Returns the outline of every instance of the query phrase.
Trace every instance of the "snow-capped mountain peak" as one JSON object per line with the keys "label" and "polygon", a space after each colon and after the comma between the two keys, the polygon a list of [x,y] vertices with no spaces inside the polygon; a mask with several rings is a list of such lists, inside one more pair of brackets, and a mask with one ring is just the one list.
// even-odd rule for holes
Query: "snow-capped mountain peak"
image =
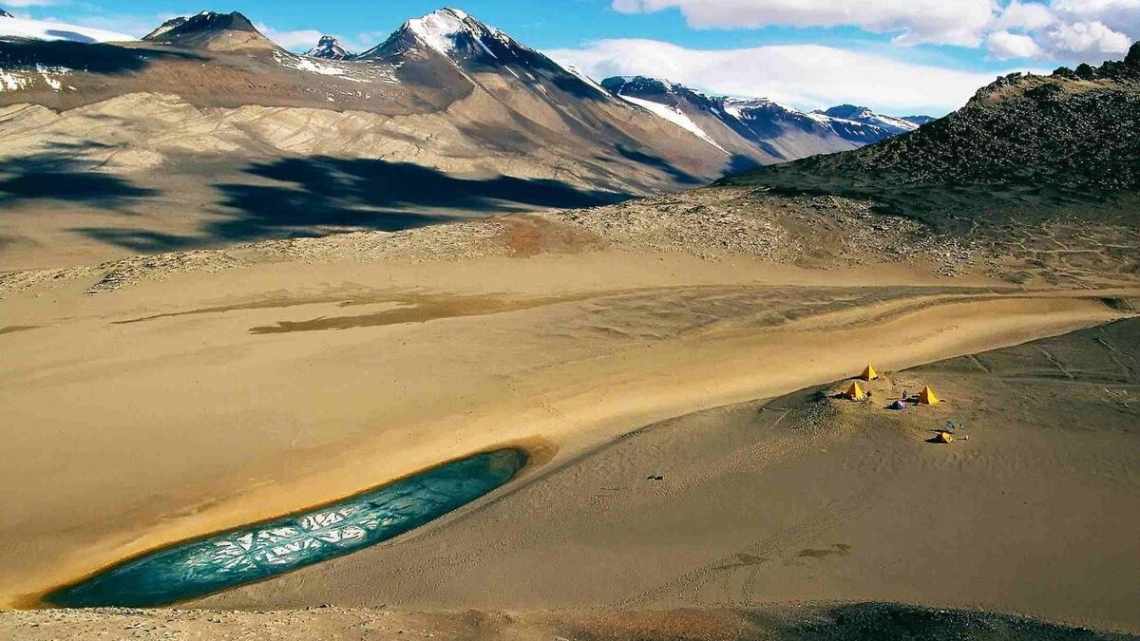
{"label": "snow-capped mountain peak", "polygon": [[443,8],[420,17],[408,20],[385,43],[359,56],[365,58],[404,56],[411,53],[431,51],[457,62],[470,60],[493,64],[508,61],[517,61],[539,54],[519,43],[499,29],[489,26],[463,11],[452,8]]}
{"label": "snow-capped mountain peak", "polygon": [[875,113],[869,107],[847,104],[843,104],[824,110],[817,110],[811,113],[821,115],[830,119],[853,122],[882,128],[894,134],[907,132],[918,128],[918,124],[903,118],[898,118]]}
{"label": "snow-capped mountain peak", "polygon": [[324,35],[320,37],[317,46],[308,51],[305,55],[309,57],[332,60],[342,60],[351,56],[351,55],[339,42],[334,36]]}
{"label": "snow-capped mountain peak", "polygon": [[805,112],[781,105],[766,98],[717,96],[696,91],[685,86],[656,78],[635,76],[606,78],[601,85],[616,97],[639,106],[686,129],[722,150],[749,150],[765,160],[783,160],[819,152],[853,148],[914,130],[919,125],[911,120],[878,114],[865,107],[842,105],[825,110]]}
{"label": "snow-capped mountain peak", "polygon": [[0,17],[5,18],[13,18],[14,16],[3,9],[0,9]]}
{"label": "snow-capped mountain peak", "polygon": [[579,72],[569,70],[539,52],[520,43],[504,32],[480,21],[475,17],[458,9],[444,8],[406,22],[383,43],[351,59],[379,61],[401,68],[411,77],[418,73],[433,74],[437,71],[423,71],[443,61],[452,66],[469,82],[475,82],[473,74],[500,72],[512,82],[520,82],[547,96],[552,89],[562,91],[587,100],[612,101],[610,94]]}
{"label": "snow-capped mountain peak", "polygon": [[405,27],[421,39],[423,43],[440,53],[449,56],[456,50],[457,45],[456,40],[461,34],[470,33],[474,30],[465,22],[470,18],[466,13],[456,9],[444,8],[431,13],[419,18],[408,20]]}

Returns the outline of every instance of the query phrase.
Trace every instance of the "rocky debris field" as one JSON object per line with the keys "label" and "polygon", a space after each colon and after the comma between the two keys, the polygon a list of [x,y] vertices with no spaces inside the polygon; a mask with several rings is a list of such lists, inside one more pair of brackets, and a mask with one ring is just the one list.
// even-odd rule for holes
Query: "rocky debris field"
{"label": "rocky debris field", "polygon": [[222,249],[179,251],[129,257],[96,265],[0,274],[0,295],[47,283],[91,279],[90,293],[108,292],[139,281],[192,271],[215,272],[264,263],[402,260],[409,261],[467,260],[493,256],[527,257],[540,253],[571,253],[600,250],[683,253],[711,260],[740,256],[815,269],[834,269],[871,264],[909,264],[949,278],[973,272],[1015,283],[1084,286],[1132,280],[1140,273],[1140,230],[1128,225],[1050,223],[980,227],[968,234],[941,233],[914,219],[877,212],[870,201],[831,196],[776,196],[762,188],[713,187],[593,208],[494,217],[393,232],[363,231],[317,237],[262,241]]}
{"label": "rocky debris field", "polygon": [[582,227],[616,245],[655,251],[681,251],[708,258],[736,255],[753,256],[767,261],[818,268],[834,268],[873,263],[921,262],[933,265],[939,273],[950,276],[962,273],[975,263],[976,253],[969,242],[932,233],[927,227],[908,218],[874,213],[871,202],[831,196],[805,196],[788,198],[771,195],[764,189],[708,188],[682,194],[630,201],[617,205],[550,214],[565,223]]}
{"label": "rocky debris field", "polygon": [[1130,635],[1061,626],[1016,616],[882,603],[841,605],[792,605],[753,610],[724,609],[708,610],[697,609],[626,612],[599,610],[531,613],[470,611],[460,612],[412,613],[387,608],[351,609],[325,606],[300,610],[266,611],[181,610],[170,609],[138,610],[111,608],[64,610],[11,611],[0,614],[0,637],[32,641],[63,641],[95,638],[146,641],[173,640],[261,641],[419,639],[450,639],[532,641],[587,639],[625,641],[656,639],[688,640],[723,639],[771,639],[779,641],[859,641],[918,638],[945,641],[960,639],[1123,641],[1137,638]]}

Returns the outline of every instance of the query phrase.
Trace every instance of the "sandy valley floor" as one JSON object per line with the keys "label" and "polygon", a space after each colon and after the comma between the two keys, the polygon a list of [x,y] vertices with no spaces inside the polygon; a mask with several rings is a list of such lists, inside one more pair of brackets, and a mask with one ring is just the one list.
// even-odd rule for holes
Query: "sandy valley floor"
{"label": "sandy valley floor", "polygon": [[[1130,322],[976,357],[961,358],[1133,317],[1140,290],[1126,281],[1079,288],[1018,286],[977,275],[948,279],[911,266],[874,264],[814,271],[739,256],[706,260],[676,252],[589,248],[575,252],[490,253],[465,259],[289,260],[168,274],[97,294],[87,293],[103,274],[18,277],[0,300],[0,392],[6,460],[0,484],[22,490],[0,498],[0,599],[8,606],[31,606],[45,591],[144,550],[328,501],[460,455],[518,442],[544,455],[521,480],[423,529],[357,554],[190,604],[209,608],[271,610],[332,604],[340,608],[452,611],[747,609],[762,604],[813,601],[891,601],[1016,613],[1071,624],[1140,634],[1140,552],[1134,536],[1140,511],[1138,329]],[[814,389],[857,373],[869,359],[892,376],[873,384],[874,401],[866,406],[816,399]],[[887,397],[931,382],[950,402],[899,415],[881,409]],[[946,447],[925,443],[930,430],[953,416],[964,421],[971,438]],[[54,614],[0,616],[0,636],[15,633]]]}

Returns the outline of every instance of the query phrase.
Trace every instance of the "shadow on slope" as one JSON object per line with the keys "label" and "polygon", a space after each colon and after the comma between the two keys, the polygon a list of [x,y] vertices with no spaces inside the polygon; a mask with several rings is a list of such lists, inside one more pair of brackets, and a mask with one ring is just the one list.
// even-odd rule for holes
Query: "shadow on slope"
{"label": "shadow on slope", "polygon": [[28,200],[56,200],[85,203],[108,208],[120,207],[136,200],[155,195],[157,191],[136,186],[127,180],[115,175],[92,171],[76,160],[59,153],[50,152],[6,159],[0,166],[0,205],[6,205]]}
{"label": "shadow on slope", "polygon": [[[92,73],[113,74],[140,71],[155,60],[164,59],[205,60],[207,59],[191,52],[145,48],[132,48],[92,42],[44,41],[19,38],[0,38],[0,67],[30,67],[38,64],[48,67],[60,67]],[[63,35],[61,31],[55,35]]]}
{"label": "shadow on slope", "polygon": [[[315,235],[338,228],[396,231],[452,220],[462,213],[496,214],[539,208],[574,208],[608,204],[626,199],[624,194],[594,190],[582,190],[554,180],[528,179],[501,176],[487,179],[460,178],[418,165],[371,159],[342,159],[320,156],[254,163],[244,171],[271,184],[224,183],[215,186],[222,194],[222,207],[236,216],[207,226],[207,233],[214,240],[241,241],[291,234]],[[439,209],[429,213],[417,213],[425,209]]]}
{"label": "shadow on slope", "polygon": [[741,154],[733,154],[722,171],[722,176],[729,177],[761,169],[763,166],[760,162],[751,157]]}
{"label": "shadow on slope", "polygon": [[662,171],[676,180],[679,184],[699,185],[705,183],[701,179],[677,168],[663,158],[629,148],[619,143],[614,148],[622,157],[646,166]]}
{"label": "shadow on slope", "polygon": [[195,248],[203,246],[202,242],[191,236],[182,236],[166,233],[142,229],[86,227],[71,228],[71,230],[98,241],[117,246],[139,253],[155,253]]}

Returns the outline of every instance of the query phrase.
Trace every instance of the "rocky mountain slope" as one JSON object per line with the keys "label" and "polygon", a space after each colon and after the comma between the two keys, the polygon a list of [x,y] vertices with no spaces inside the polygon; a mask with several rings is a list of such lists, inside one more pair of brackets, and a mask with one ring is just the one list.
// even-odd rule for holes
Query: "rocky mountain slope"
{"label": "rocky mountain slope", "polygon": [[859,150],[831,156],[806,159],[732,179],[726,183],[761,186],[785,193],[829,193],[874,199],[880,205],[941,227],[967,227],[984,223],[1037,220],[1062,212],[1067,217],[1137,220],[1135,200],[1140,189],[1140,45],[1135,44],[1123,62],[1106,62],[1100,69],[1083,65],[1076,70],[1060,69],[1048,76],[1015,74],[1001,78],[977,92],[965,107],[916,131]]}
{"label": "rocky mountain slope", "polygon": [[[737,166],[735,154],[703,141],[691,132],[623,100],[500,31],[456,10],[441,10],[410,21],[373,49],[341,60],[295,55],[275,45],[240,14],[203,13],[168,21],[140,42],[86,43],[0,38],[0,200],[9,211],[39,212],[19,225],[0,219],[0,252],[24,247],[30,259],[46,244],[67,245],[78,233],[91,248],[112,246],[117,251],[154,251],[283,235],[427,224],[454,215],[488,214],[522,208],[576,206],[703,184]],[[402,175],[398,200],[364,188],[367,184],[380,185]],[[329,182],[361,183],[361,190],[335,191],[336,198],[325,197]],[[462,196],[440,197],[440,185],[458,185]],[[125,219],[107,203],[136,215]],[[218,228],[242,228],[241,233],[216,233]],[[81,211],[82,222],[60,222]]]}
{"label": "rocky mountain slope", "polygon": [[788,108],[763,98],[737,98],[708,95],[678,84],[641,76],[607,78],[600,83],[614,96],[644,108],[691,131],[710,144],[765,165],[817,154],[849,150],[916,129],[920,124],[902,119],[876,114],[864,107],[844,105],[827,110],[807,113]]}
{"label": "rocky mountain slope", "polygon": [[[63,112],[135,93],[174,95],[197,108],[283,107],[375,114],[378,132],[389,118],[428,119],[453,132],[437,136],[418,154],[448,156],[453,150],[478,147],[490,165],[531,161],[537,175],[615,191],[637,193],[650,189],[698,183],[719,176],[732,161],[728,153],[706,144],[693,145],[693,135],[619,100],[510,37],[457,10],[441,10],[406,23],[380,46],[342,60],[297,56],[277,47],[240,14],[205,13],[169,20],[140,42],[109,45],[0,40],[0,66],[20,80],[18,87],[0,92],[0,105],[33,104]],[[127,145],[146,145],[147,141],[125,141]]]}

